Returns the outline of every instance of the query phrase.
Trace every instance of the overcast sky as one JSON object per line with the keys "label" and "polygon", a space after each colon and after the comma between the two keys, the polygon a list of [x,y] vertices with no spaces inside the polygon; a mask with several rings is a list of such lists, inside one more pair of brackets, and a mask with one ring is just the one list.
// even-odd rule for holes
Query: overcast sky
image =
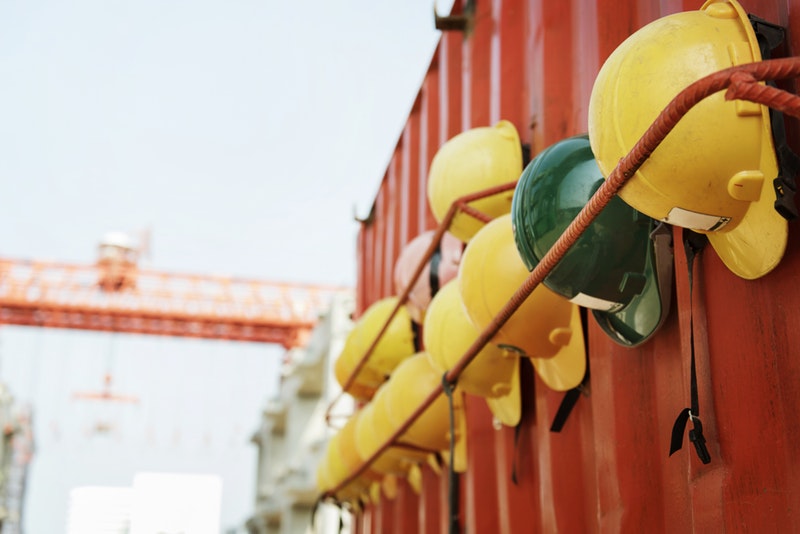
{"label": "overcast sky", "polygon": [[[433,0],[306,2],[257,0],[0,0],[0,257],[93,263],[98,241],[105,232],[151,230],[150,267],[169,271],[226,274],[272,280],[355,284],[355,211],[367,213],[439,38],[433,27]],[[223,527],[241,523],[252,510],[255,449],[248,441],[265,400],[275,392],[281,350],[269,346],[1,327],[0,332],[0,376],[20,401],[34,404],[38,453],[32,466],[26,522],[28,534],[63,533],[69,488],[87,484],[129,485],[138,469],[214,473],[224,476]],[[113,372],[115,390],[140,396],[139,405],[88,405],[70,399],[74,391],[100,389],[105,371]],[[113,431],[101,435],[91,431],[98,421],[110,421]],[[448,11],[452,1],[441,1],[439,12]]]}

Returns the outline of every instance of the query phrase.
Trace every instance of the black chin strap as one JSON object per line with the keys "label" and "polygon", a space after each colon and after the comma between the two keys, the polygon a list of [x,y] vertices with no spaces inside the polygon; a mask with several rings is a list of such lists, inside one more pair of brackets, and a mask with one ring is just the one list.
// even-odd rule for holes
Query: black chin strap
{"label": "black chin strap", "polygon": [[550,431],[557,433],[561,431],[579,398],[583,395],[589,397],[588,386],[590,376],[589,355],[588,317],[586,308],[579,308],[584,342],[584,352],[586,356],[586,370],[583,379],[579,385],[567,391],[564,395],[550,427]]}
{"label": "black chin strap", "polygon": [[558,433],[562,430],[568,418],[577,402],[581,396],[589,396],[589,391],[587,387],[589,375],[589,371],[587,366],[587,371],[583,382],[574,388],[567,391],[564,395],[550,427],[550,432]]}
{"label": "black chin strap", "polygon": [[460,512],[459,507],[460,503],[459,498],[459,477],[455,470],[455,416],[453,402],[453,397],[455,386],[455,382],[448,381],[446,371],[442,377],[443,390],[448,399],[449,406],[450,440],[449,484],[448,495],[449,520],[448,523],[449,527],[448,534],[460,534],[461,530],[459,522],[459,518]]}
{"label": "black chin strap", "polygon": [[[519,443],[523,425],[526,421],[526,413],[530,411],[526,406],[525,401],[521,399],[521,416],[519,421],[514,428],[512,465],[511,478],[513,484],[518,486],[519,482],[517,471],[517,464],[519,456]],[[530,384],[530,398],[535,399],[535,383],[533,366],[529,358],[524,357],[520,357],[519,366],[519,382],[518,387],[523,391],[529,391],[522,386]]]}
{"label": "black chin strap", "polygon": [[415,350],[415,352],[419,352],[423,350],[422,338],[421,325],[412,320],[410,321],[413,337],[413,343]]}
{"label": "black chin strap", "polygon": [[429,277],[430,295],[432,299],[440,289],[439,268],[442,259],[441,240],[432,255],[429,261]]}
{"label": "black chin strap", "polygon": [[693,429],[689,431],[689,439],[693,444],[699,458],[703,464],[708,464],[711,460],[703,433],[702,421],[698,418],[700,414],[695,356],[695,345],[693,321],[693,268],[695,258],[700,256],[708,240],[705,235],[696,233],[683,228],[683,238],[688,270],[688,274],[690,305],[690,344],[691,348],[690,383],[691,407],[682,409],[673,426],[669,456],[682,448],[683,436],[688,421],[691,420],[693,424]]}

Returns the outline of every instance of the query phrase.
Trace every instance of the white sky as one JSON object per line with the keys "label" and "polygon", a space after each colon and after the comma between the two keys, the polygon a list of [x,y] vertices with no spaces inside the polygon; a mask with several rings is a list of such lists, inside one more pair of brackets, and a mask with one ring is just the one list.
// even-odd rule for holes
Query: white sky
{"label": "white sky", "polygon": [[[355,284],[355,208],[363,215],[368,210],[439,39],[433,27],[433,0],[359,0],[298,2],[265,0],[0,0],[0,257],[94,262],[97,242],[106,231],[152,229],[151,267],[171,271],[226,274],[277,280]],[[73,485],[129,485],[136,470],[204,472],[223,476],[222,526],[239,525],[252,510],[255,449],[248,441],[265,400],[275,392],[280,349],[257,345],[119,336],[3,327],[0,331],[0,376],[19,400],[35,404],[38,453],[31,472],[26,522],[27,534],[63,533],[68,492]],[[89,406],[69,399],[74,391],[99,388],[109,366],[114,374],[114,390],[141,396],[140,406]],[[103,437],[85,431],[101,419],[113,421],[115,431]],[[441,1],[437,9],[446,13],[453,1]]]}

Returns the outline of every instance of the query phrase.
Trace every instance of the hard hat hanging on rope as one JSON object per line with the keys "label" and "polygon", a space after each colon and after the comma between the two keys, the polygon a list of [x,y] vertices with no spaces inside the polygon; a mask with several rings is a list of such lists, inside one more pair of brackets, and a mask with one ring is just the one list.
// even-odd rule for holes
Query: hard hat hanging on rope
{"label": "hard hat hanging on rope", "polygon": [[[670,228],[658,228],[653,220],[635,210],[617,198],[613,198],[545,279],[544,285],[576,304],[589,308],[603,331],[616,342],[624,346],[635,346],[644,342],[654,334],[668,315],[671,298],[673,269],[672,238]],[[604,181],[594,158],[586,135],[568,138],[548,147],[533,159],[520,178],[513,198],[512,217],[515,242],[521,256],[529,270],[535,267]]]}
{"label": "hard hat hanging on rope", "polygon": [[[728,268],[742,278],[753,279],[763,276],[777,266],[784,253],[788,234],[786,221],[774,208],[776,198],[772,183],[779,172],[768,107],[744,100],[728,101],[720,91],[705,99],[688,112],[619,192],[621,198],[636,209],[653,218],[708,234],[711,245]],[[648,24],[626,39],[607,59],[596,78],[589,103],[589,134],[593,151],[604,175],[608,176],[664,108],[682,89],[705,76],[728,67],[762,60],[762,54],[756,34],[742,7],[734,0],[708,0],[700,10],[673,14]]]}

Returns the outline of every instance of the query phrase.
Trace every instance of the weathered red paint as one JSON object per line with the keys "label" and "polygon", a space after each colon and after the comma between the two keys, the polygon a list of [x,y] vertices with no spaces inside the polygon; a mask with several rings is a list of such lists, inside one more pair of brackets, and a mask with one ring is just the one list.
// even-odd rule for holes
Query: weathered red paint
{"label": "weathered red paint", "polygon": [[446,509],[447,505],[447,501],[443,500],[446,490],[442,491],[441,486],[443,482],[446,482],[446,478],[440,476],[429,466],[425,465],[422,469],[422,489],[420,497],[420,508],[418,512],[418,522],[416,532],[422,534],[438,532],[443,528],[441,523],[445,515],[441,511]]}
{"label": "weathered red paint", "polygon": [[[562,395],[548,390],[528,369],[523,382],[523,420],[516,443],[513,428],[494,429],[489,412],[479,398],[468,397],[469,470],[461,478],[462,524],[467,532],[800,532],[800,327],[800,288],[796,282],[800,256],[796,222],[790,224],[790,244],[780,267],[762,279],[748,282],[732,275],[708,247],[694,286],[694,306],[690,302],[686,263],[676,228],[676,285],[671,316],[655,338],[636,350],[617,346],[589,319],[588,338],[591,372],[587,396],[581,398],[561,434],[548,431]],[[436,227],[425,198],[428,167],[439,146],[462,130],[504,119],[512,121],[535,153],[563,137],[585,132],[588,101],[596,73],[607,56],[630,34],[658,17],[679,11],[698,9],[702,2],[685,0],[574,0],[563,3],[540,0],[475,0],[476,12],[470,33],[444,32],[375,201],[373,221],[363,224],[358,239],[358,310],[394,292],[387,277],[403,244],[422,231]],[[425,466],[419,498],[406,483],[395,501],[384,499],[357,518],[357,532],[447,532],[447,477]],[[682,450],[668,458],[670,431],[675,417],[689,402],[690,313],[694,324],[701,413],[713,462],[702,466],[686,439]],[[800,11],[793,0],[741,0],[746,11],[788,27],[787,53],[800,53]],[[790,144],[800,148],[800,125],[789,120]],[[510,480],[516,458],[517,485]],[[458,0],[453,12],[462,11]]]}

